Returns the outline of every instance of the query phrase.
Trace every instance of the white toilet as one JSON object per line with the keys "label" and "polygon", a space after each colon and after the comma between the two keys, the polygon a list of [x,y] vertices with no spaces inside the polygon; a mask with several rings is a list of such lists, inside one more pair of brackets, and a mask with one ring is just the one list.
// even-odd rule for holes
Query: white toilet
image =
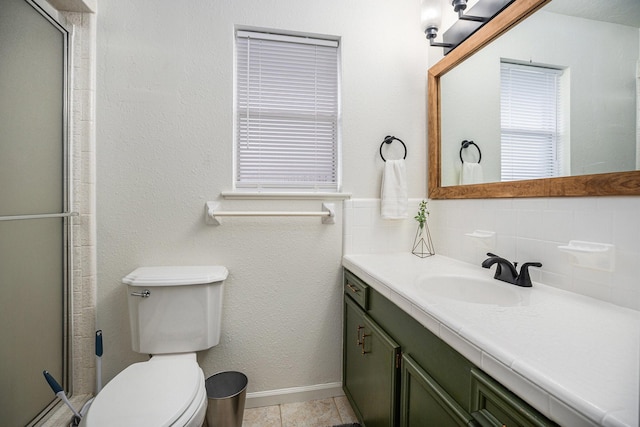
{"label": "white toilet", "polygon": [[228,274],[227,268],[220,266],[192,266],[188,267],[145,267],[136,269],[122,280],[127,285],[130,324],[133,351],[153,355],[149,361],[136,363],[128,367],[115,377],[98,393],[81,423],[80,427],[162,427],[200,427],[204,422],[207,405],[204,374],[197,362],[195,351],[208,349],[218,344],[220,338],[223,284]]}

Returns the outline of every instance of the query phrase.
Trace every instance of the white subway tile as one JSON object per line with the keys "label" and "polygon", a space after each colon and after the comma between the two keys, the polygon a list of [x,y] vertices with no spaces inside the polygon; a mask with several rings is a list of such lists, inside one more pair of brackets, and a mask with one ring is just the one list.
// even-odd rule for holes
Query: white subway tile
{"label": "white subway tile", "polygon": [[510,260],[515,260],[517,256],[517,252],[516,237],[498,234],[497,237],[497,243],[495,253],[498,255]]}
{"label": "white subway tile", "polygon": [[[486,258],[486,250],[469,241],[464,235],[477,229],[496,231],[496,245],[494,252],[510,260],[543,262],[543,268],[532,270],[534,281],[611,302],[629,308],[640,309],[640,286],[636,272],[640,257],[640,197],[586,197],[578,198],[452,200],[430,200],[428,208],[431,213],[428,220],[436,253],[476,264]],[[345,206],[344,249],[353,253],[411,251],[415,230],[413,215],[421,199],[409,199],[409,219],[400,221],[387,221],[380,218],[379,199],[351,199]],[[570,240],[583,240],[616,245],[616,266],[613,273],[572,266],[569,257],[557,250],[557,246],[565,244]]]}
{"label": "white subway tile", "polygon": [[500,235],[507,236],[515,236],[517,228],[517,211],[509,209],[500,209],[495,211],[496,225],[495,231]]}
{"label": "white subway tile", "polygon": [[493,211],[488,209],[482,208],[474,212],[475,221],[473,225],[473,230],[470,226],[468,232],[471,232],[477,229],[482,230],[491,231],[495,231],[496,227],[496,219],[495,215]]}
{"label": "white subway tile", "polygon": [[545,284],[551,286],[564,290],[573,292],[573,286],[572,281],[570,275],[559,274],[543,270],[540,276],[540,282]]}
{"label": "white subway tile", "polygon": [[[572,274],[572,267],[570,263],[570,255],[566,253],[562,252],[558,249],[558,242],[548,241],[542,241],[541,251],[539,254],[539,261],[543,263],[543,270],[549,272],[567,277]],[[559,242],[563,245],[567,243]]]}
{"label": "white subway tile", "polygon": [[604,301],[612,301],[612,288],[604,284],[590,281],[574,277],[573,284],[575,292],[597,299]]}
{"label": "white subway tile", "polygon": [[612,212],[608,211],[597,212],[591,210],[587,211],[575,211],[574,215],[573,236],[573,240],[578,240],[602,243],[611,243],[612,239]]}
{"label": "white subway tile", "polygon": [[640,208],[638,209],[620,209],[612,212],[612,243],[616,246],[616,250],[621,251],[627,251],[640,252]]}
{"label": "white subway tile", "polygon": [[371,226],[373,221],[372,209],[369,207],[356,207],[353,211],[353,215],[354,227],[362,227]]}
{"label": "white subway tile", "polygon": [[573,266],[573,275],[574,281],[583,282],[590,282],[598,284],[607,286],[611,285],[612,279],[612,273],[607,271],[599,270],[578,266]]}
{"label": "white subway tile", "polygon": [[567,197],[548,198],[547,209],[552,210],[581,211],[595,210],[597,205],[596,198]]}
{"label": "white subway tile", "polygon": [[518,237],[533,238],[540,238],[542,233],[542,210],[519,210],[517,213],[517,226],[516,231]]}
{"label": "white subway tile", "polygon": [[548,208],[548,199],[544,198],[522,198],[518,199],[513,199],[513,209],[521,211],[526,210],[534,210],[541,211]]}
{"label": "white subway tile", "polygon": [[571,238],[571,234],[573,219],[573,212],[562,210],[544,210],[542,213],[542,226],[540,236],[541,239],[566,244]]}
{"label": "white subway tile", "polygon": [[481,199],[483,208],[491,210],[509,210],[513,209],[513,201],[516,199],[510,199],[504,198],[506,199]]}
{"label": "white subway tile", "polygon": [[354,208],[373,208],[377,206],[379,206],[379,199],[353,199]]}
{"label": "white subway tile", "polygon": [[525,262],[540,262],[544,249],[543,241],[534,239],[524,238],[518,238],[516,241],[516,255],[515,260],[521,264]]}

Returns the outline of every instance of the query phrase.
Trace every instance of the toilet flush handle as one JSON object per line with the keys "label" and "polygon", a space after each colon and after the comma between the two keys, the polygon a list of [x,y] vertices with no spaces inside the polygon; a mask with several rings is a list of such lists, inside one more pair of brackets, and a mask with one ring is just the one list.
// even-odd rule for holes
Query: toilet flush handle
{"label": "toilet flush handle", "polygon": [[141,292],[131,292],[130,296],[131,295],[134,296],[138,296],[144,298],[150,297],[151,294],[149,290],[147,289],[146,289]]}

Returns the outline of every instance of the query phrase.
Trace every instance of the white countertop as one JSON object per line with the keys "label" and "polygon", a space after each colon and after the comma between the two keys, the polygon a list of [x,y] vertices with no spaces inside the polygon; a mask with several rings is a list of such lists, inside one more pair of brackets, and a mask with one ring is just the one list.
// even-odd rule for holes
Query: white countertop
{"label": "white countertop", "polygon": [[640,364],[640,312],[536,283],[530,288],[522,288],[495,280],[495,284],[511,294],[517,293],[518,303],[506,306],[465,302],[419,291],[416,284],[427,276],[445,274],[492,278],[496,267],[490,270],[438,255],[422,259],[409,253],[347,255],[343,257],[343,265],[401,308],[466,357],[549,418],[564,426],[620,426],[635,427],[639,426]]}

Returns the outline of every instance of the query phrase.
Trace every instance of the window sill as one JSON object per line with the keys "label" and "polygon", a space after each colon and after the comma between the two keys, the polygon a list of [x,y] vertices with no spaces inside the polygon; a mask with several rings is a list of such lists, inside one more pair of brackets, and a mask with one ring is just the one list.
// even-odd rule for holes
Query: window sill
{"label": "window sill", "polygon": [[222,198],[229,200],[326,200],[330,199],[345,200],[351,198],[351,193],[333,192],[250,192],[229,191],[221,193]]}

